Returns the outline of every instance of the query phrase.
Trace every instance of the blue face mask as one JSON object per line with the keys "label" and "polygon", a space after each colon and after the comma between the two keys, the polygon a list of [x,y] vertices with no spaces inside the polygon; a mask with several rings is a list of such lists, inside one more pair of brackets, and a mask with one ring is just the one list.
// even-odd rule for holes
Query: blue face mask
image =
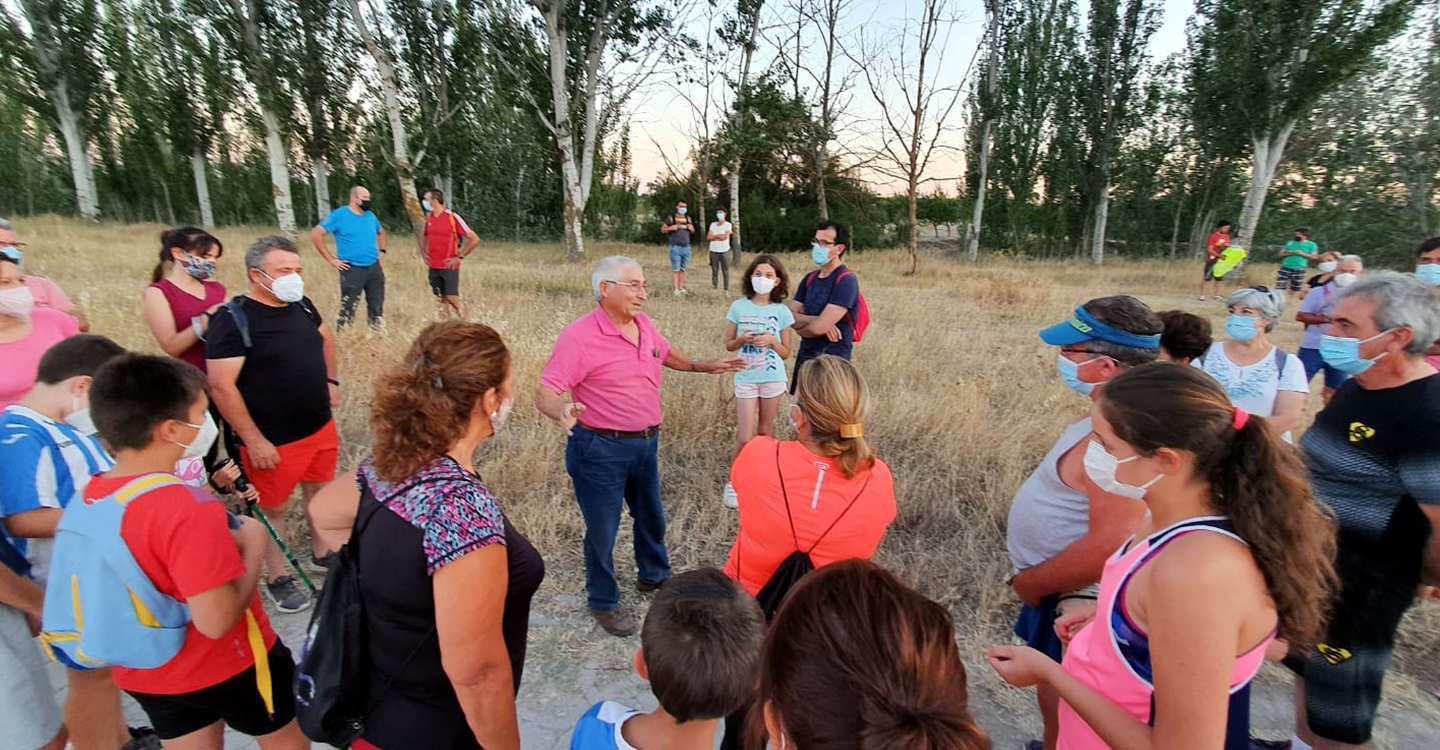
{"label": "blue face mask", "polygon": [[1360,346],[1390,333],[1392,329],[1363,340],[1351,337],[1342,337],[1327,335],[1323,336],[1319,350],[1325,363],[1347,375],[1357,375],[1367,371],[1388,354],[1387,352],[1373,358],[1363,358],[1359,352]]}
{"label": "blue face mask", "polygon": [[16,246],[8,245],[6,246],[0,246],[0,253],[12,259],[18,265],[22,262],[23,256],[23,252]]}
{"label": "blue face mask", "polygon": [[432,204],[427,200],[422,200],[422,207],[425,213],[430,213],[432,210]]}
{"label": "blue face mask", "polygon": [[817,265],[826,265],[830,260],[830,249],[825,246],[818,243],[812,243],[812,247],[811,251],[812,257],[812,261]]}
{"label": "blue face mask", "polygon": [[1416,277],[1424,284],[1431,287],[1440,286],[1440,264],[1433,263],[1418,265],[1415,272]]}
{"label": "blue face mask", "polygon": [[1227,333],[1232,339],[1243,343],[1253,340],[1259,333],[1255,319],[1251,316],[1238,314],[1229,314],[1226,325]]}
{"label": "blue face mask", "polygon": [[1079,368],[1102,358],[1097,356],[1082,363],[1077,363],[1067,358],[1062,352],[1058,357],[1058,371],[1063,382],[1070,388],[1078,393],[1088,396],[1093,392],[1097,384],[1082,381],[1079,377]]}

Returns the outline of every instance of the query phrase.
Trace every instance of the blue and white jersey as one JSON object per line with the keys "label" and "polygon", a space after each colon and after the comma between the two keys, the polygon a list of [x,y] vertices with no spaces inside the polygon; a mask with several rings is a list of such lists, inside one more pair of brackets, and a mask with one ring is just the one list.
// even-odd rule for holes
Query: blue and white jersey
{"label": "blue and white jersey", "polygon": [[617,703],[605,701],[595,705],[581,717],[575,728],[570,745],[570,750],[637,750],[623,738],[622,729],[624,722],[640,713],[640,712]]}
{"label": "blue and white jersey", "polygon": [[[12,405],[0,413],[0,519],[42,508],[64,508],[84,490],[93,476],[111,469],[115,463],[96,436],[86,434],[75,426],[49,418],[21,405]],[[23,560],[22,566],[10,555],[0,554],[0,559],[22,576],[27,574],[43,585],[48,569],[53,539],[27,539],[15,537],[3,529],[4,539]]]}

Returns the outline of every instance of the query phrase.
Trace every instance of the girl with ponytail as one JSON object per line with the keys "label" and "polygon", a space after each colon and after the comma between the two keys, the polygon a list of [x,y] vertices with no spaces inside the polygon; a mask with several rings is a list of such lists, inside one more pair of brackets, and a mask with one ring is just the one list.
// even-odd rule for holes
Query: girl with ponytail
{"label": "girl with ponytail", "polygon": [[152,272],[152,283],[143,294],[143,313],[155,339],[165,353],[188,362],[204,372],[206,368],[204,336],[208,329],[209,317],[225,302],[227,293],[224,285],[215,280],[216,262],[223,254],[223,243],[205,230],[194,227],[181,227],[163,232],[160,237],[159,260]]}
{"label": "girl with ponytail", "polygon": [[882,750],[988,750],[992,746],[968,712],[967,674],[958,652],[951,618],[946,609],[904,585],[892,574],[868,561],[848,560],[814,572],[797,585],[779,611],[762,648],[756,708],[750,715],[747,746],[751,750]]}
{"label": "girl with ponytail", "polygon": [[1057,632],[1071,643],[1061,666],[1031,649],[1007,646],[989,649],[990,664],[1011,684],[1024,687],[1046,682],[1062,696],[1059,749],[1088,750],[1108,747],[1225,750],[1249,748],[1248,685],[1263,662],[1267,646],[1278,636],[1294,647],[1313,643],[1322,631],[1335,582],[1335,526],[1312,497],[1300,457],[1265,420],[1232,405],[1220,385],[1197,369],[1171,364],[1135,367],[1109,382],[1092,409],[1094,432],[1084,460],[1088,477],[1104,490],[1144,502],[1150,510],[1140,529],[1105,564],[1096,610],[1056,621]]}

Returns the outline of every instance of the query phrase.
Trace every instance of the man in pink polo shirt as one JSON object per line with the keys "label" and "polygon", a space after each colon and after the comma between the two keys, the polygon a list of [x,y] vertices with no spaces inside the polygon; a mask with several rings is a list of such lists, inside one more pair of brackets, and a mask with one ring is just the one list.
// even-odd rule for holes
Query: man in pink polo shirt
{"label": "man in pink polo shirt", "polygon": [[671,346],[641,309],[648,296],[642,267],[629,257],[611,256],[598,262],[591,279],[598,306],[563,330],[542,373],[536,400],[541,412],[561,425],[567,433],[566,464],[587,529],[583,544],[589,612],[611,635],[628,636],[636,631],[635,617],[620,609],[620,594],[614,575],[613,548],[619,527],[622,504],[628,505],[633,518],[638,592],[655,591],[670,575],[658,466],[658,439],[662,413],[660,394],[662,366],[679,371],[718,374],[742,370],[746,363],[739,357],[697,362]]}

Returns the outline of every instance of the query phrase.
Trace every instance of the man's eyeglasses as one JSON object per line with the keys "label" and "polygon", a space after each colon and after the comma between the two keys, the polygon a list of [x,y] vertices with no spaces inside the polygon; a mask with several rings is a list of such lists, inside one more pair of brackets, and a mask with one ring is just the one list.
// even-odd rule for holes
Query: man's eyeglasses
{"label": "man's eyeglasses", "polygon": [[631,291],[638,292],[646,291],[648,288],[645,282],[636,280],[628,281],[606,280],[604,282],[629,288]]}

